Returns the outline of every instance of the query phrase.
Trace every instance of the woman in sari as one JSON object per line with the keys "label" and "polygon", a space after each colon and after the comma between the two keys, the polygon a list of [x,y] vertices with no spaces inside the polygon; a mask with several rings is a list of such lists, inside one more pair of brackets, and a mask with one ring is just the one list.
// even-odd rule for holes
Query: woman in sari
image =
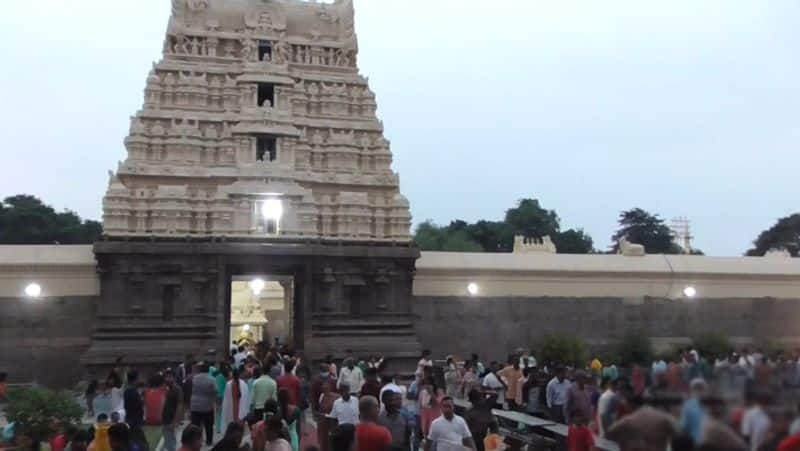
{"label": "woman in sari", "polygon": [[319,410],[317,413],[318,437],[318,441],[321,451],[329,451],[329,440],[331,421],[328,417],[332,410],[334,402],[341,397],[337,392],[333,390],[332,381],[328,380],[323,382],[322,387],[322,392],[319,399]]}
{"label": "woman in sari", "polygon": [[301,418],[301,412],[298,406],[290,404],[289,399],[289,392],[285,389],[279,389],[277,397],[280,410],[280,416],[288,427],[289,436],[291,445],[294,451],[299,451],[299,444],[298,425]]}
{"label": "woman in sari", "polygon": [[480,380],[475,367],[472,362],[465,362],[465,372],[461,382],[461,392],[459,397],[466,399],[468,395],[473,389],[477,390],[480,389]]}
{"label": "woman in sari", "polygon": [[244,381],[240,380],[239,371],[235,369],[231,380],[227,383],[223,398],[222,407],[222,424],[227,426],[231,423],[240,423],[245,421],[250,409],[249,394],[247,385]]}
{"label": "woman in sari", "polygon": [[459,396],[459,390],[461,386],[461,382],[462,378],[459,369],[452,356],[447,356],[447,361],[444,370],[444,377],[447,397],[458,398]]}
{"label": "woman in sari", "polygon": [[428,376],[425,380],[425,382],[419,393],[419,406],[421,426],[424,438],[428,436],[432,422],[441,415],[440,399],[444,397],[443,391],[437,388],[433,376]]}

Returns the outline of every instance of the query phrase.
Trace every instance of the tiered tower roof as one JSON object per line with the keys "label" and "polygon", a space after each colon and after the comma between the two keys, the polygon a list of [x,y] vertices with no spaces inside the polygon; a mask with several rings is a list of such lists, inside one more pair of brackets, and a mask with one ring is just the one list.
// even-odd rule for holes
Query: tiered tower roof
{"label": "tiered tower roof", "polygon": [[[359,72],[352,0],[339,0],[331,4],[292,0],[174,0],[161,61],[154,64],[146,82],[144,106],[132,119],[130,133],[126,140],[127,158],[111,176],[104,204],[104,230],[109,237],[224,237],[232,239],[313,239],[339,241],[409,242],[410,218],[408,201],[400,194],[398,175],[391,170],[392,157],[381,121],[377,120],[375,95]],[[279,201],[284,214],[275,223],[261,214],[266,203]]]}

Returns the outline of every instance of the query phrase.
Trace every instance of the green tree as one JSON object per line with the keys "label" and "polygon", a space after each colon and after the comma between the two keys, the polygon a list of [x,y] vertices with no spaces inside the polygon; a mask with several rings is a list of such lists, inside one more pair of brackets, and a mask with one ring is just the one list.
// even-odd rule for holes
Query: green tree
{"label": "green tree", "polygon": [[709,361],[721,356],[726,356],[735,349],[734,348],[727,336],[720,333],[707,333],[693,339],[692,343],[692,347],[697,350],[700,355],[706,357]]}
{"label": "green tree", "polygon": [[481,252],[484,250],[481,245],[473,241],[465,231],[456,231],[447,235],[442,245],[442,251],[453,252]]}
{"label": "green tree", "polygon": [[513,248],[514,230],[510,225],[502,221],[491,221],[481,220],[468,226],[467,231],[472,240],[481,245],[484,251],[489,252],[511,252]]}
{"label": "green tree", "polygon": [[414,236],[415,241],[422,251],[440,251],[444,242],[445,237],[445,233],[443,229],[435,224],[430,219],[417,226]]}
{"label": "green tree", "polygon": [[619,248],[618,241],[625,237],[629,242],[643,245],[648,254],[676,254],[681,252],[681,248],[673,242],[671,230],[658,215],[650,213],[640,208],[635,208],[621,213],[618,221],[620,226],[617,231],[612,237],[612,249],[615,253]]}
{"label": "green tree", "polygon": [[754,247],[746,253],[750,256],[762,256],[771,250],[778,250],[785,249],[794,257],[800,256],[800,212],[780,219],[771,228],[760,233],[754,242]]}
{"label": "green tree", "polygon": [[453,221],[448,227],[441,227],[428,220],[418,225],[415,234],[414,238],[420,249],[428,251],[469,252],[479,252],[483,251],[481,245],[472,240],[467,230],[467,224],[462,221]]}
{"label": "green tree", "polygon": [[594,252],[593,243],[593,239],[581,229],[570,229],[559,233],[552,237],[558,253],[569,254],[586,254]]}
{"label": "green tree", "polygon": [[418,225],[414,237],[416,242],[422,250],[431,251],[492,252],[509,252],[513,251],[514,235],[539,238],[549,235],[553,241],[559,253],[571,253],[578,254],[594,252],[592,238],[581,229],[570,229],[560,233],[560,221],[555,211],[542,208],[537,199],[523,199],[518,202],[517,206],[508,210],[504,221],[496,221],[480,220],[472,224],[462,220],[455,220],[446,226],[438,226],[429,220]]}
{"label": "green tree", "polygon": [[30,438],[34,444],[34,449],[37,449],[40,442],[46,441],[53,437],[55,431],[54,426],[67,425],[79,425],[84,411],[69,392],[58,392],[40,388],[23,388],[12,390],[9,394],[9,398],[6,412],[8,420],[17,424],[18,432]]}
{"label": "green tree", "polygon": [[59,213],[34,196],[26,195],[18,195],[5,198],[0,205],[0,244],[88,244],[98,240],[102,233],[102,226],[98,221],[83,220],[76,214],[70,211],[66,211]]}
{"label": "green tree", "polygon": [[588,357],[588,348],[584,341],[575,336],[567,334],[553,334],[544,336],[539,347],[540,351],[540,357],[544,364],[554,363],[562,365],[568,365],[582,368],[586,365]]}
{"label": "green tree", "polygon": [[628,330],[617,345],[617,350],[616,355],[618,356],[620,365],[628,366],[633,364],[646,365],[653,361],[654,353],[652,345],[649,337],[644,331],[638,330]]}
{"label": "green tree", "polygon": [[538,200],[534,199],[521,199],[516,207],[507,210],[505,218],[505,222],[513,228],[515,234],[519,234],[529,238],[534,237],[539,238],[548,235],[553,237],[560,231],[560,219],[554,210],[547,210],[542,208]]}

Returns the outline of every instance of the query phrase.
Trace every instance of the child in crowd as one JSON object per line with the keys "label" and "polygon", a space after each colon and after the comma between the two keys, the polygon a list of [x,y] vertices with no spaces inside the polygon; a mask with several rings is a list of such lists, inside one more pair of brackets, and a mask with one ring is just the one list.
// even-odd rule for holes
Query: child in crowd
{"label": "child in crowd", "polygon": [[499,427],[496,422],[492,422],[489,427],[490,433],[485,437],[484,442],[484,447],[485,451],[499,451],[504,449],[503,440],[499,433]]}
{"label": "child in crowd", "polygon": [[109,430],[111,426],[108,415],[104,414],[98,414],[97,421],[94,427],[94,438],[88,446],[87,451],[110,451],[111,449],[109,437]]}
{"label": "child in crowd", "polygon": [[584,418],[582,414],[575,414],[573,417],[573,424],[569,426],[568,432],[567,443],[569,451],[593,451],[595,442],[594,436],[588,426],[588,418]]}

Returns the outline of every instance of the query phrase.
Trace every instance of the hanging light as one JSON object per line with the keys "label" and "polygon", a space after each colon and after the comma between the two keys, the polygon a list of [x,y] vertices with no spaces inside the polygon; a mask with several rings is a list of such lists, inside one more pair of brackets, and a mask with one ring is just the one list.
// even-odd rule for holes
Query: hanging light
{"label": "hanging light", "polygon": [[470,282],[467,287],[467,291],[470,296],[474,296],[478,295],[479,291],[479,286],[474,282]]}
{"label": "hanging light", "polygon": [[41,297],[42,289],[41,285],[35,282],[32,282],[27,285],[24,290],[25,295],[30,298],[37,298]]}
{"label": "hanging light", "polygon": [[690,299],[694,298],[697,294],[697,291],[695,287],[691,286],[687,286],[683,289],[683,293],[685,297]]}
{"label": "hanging light", "polygon": [[265,281],[260,278],[256,278],[249,282],[249,287],[252,292],[255,296],[259,296],[264,289],[266,285]]}
{"label": "hanging light", "polygon": [[242,328],[245,332],[246,332],[250,331],[251,327],[250,324],[244,324]]}

